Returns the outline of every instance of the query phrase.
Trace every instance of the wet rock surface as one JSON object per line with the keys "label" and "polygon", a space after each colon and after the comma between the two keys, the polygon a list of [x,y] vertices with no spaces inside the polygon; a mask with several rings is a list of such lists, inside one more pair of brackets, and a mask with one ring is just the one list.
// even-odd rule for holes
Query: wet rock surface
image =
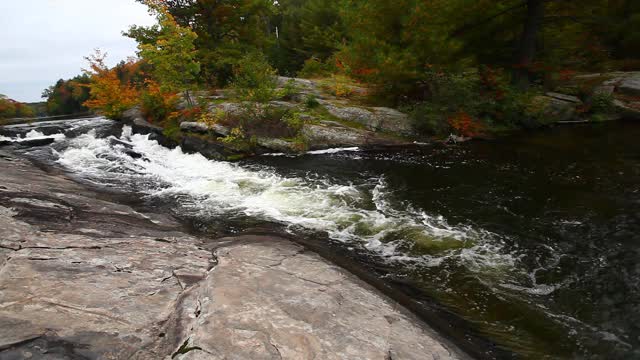
{"label": "wet rock surface", "polygon": [[130,206],[116,203],[107,195],[90,190],[55,172],[48,173],[11,153],[0,151],[0,288],[0,359],[354,359],[435,359],[460,358],[447,343],[399,306],[353,276],[287,240],[275,236],[249,235],[223,239],[202,239],[185,233],[178,222],[167,215],[137,212]]}

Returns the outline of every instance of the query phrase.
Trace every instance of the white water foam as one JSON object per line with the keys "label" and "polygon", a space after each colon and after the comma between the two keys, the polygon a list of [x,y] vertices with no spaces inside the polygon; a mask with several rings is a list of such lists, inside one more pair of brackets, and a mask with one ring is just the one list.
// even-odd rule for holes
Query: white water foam
{"label": "white water foam", "polygon": [[333,154],[343,152],[356,152],[360,151],[360,147],[348,147],[344,148],[331,148],[327,149],[310,151],[306,152],[306,154],[314,155]]}
{"label": "white water foam", "polygon": [[0,136],[0,141],[8,141],[20,143],[21,142],[33,140],[50,139],[54,139],[55,141],[59,141],[65,139],[65,134],[60,134],[44,135],[43,133],[36,130],[31,130],[23,136],[17,136],[12,138],[4,136]]}
{"label": "white water foam", "polygon": [[[493,234],[467,226],[450,226],[443,217],[429,215],[410,206],[395,207],[391,202],[384,178],[377,179],[374,183],[360,184],[339,184],[324,178],[283,177],[269,167],[250,169],[233,163],[209,160],[199,154],[184,154],[180,148],[168,149],[151,140],[145,135],[131,135],[131,129],[126,126],[120,139],[100,139],[90,132],[69,141],[69,147],[59,154],[59,163],[96,182],[115,180],[149,184],[140,190],[151,196],[179,196],[185,204],[201,213],[217,216],[228,214],[243,214],[296,227],[327,232],[332,239],[363,247],[389,260],[411,261],[431,265],[438,264],[443,257],[455,256],[470,267],[498,266],[512,266],[514,261],[510,255],[501,253],[501,243]],[[420,251],[419,244],[426,244],[426,249],[439,248],[442,242],[451,245],[436,253]],[[143,156],[136,159],[128,156],[123,150],[127,147]]]}
{"label": "white water foam", "polygon": [[[343,148],[332,148],[320,150],[314,150],[305,152],[304,155],[320,155],[333,154],[345,152],[359,152],[361,149],[358,147],[347,147]],[[293,154],[281,153],[266,153],[261,156],[280,157],[295,157],[298,155]]]}

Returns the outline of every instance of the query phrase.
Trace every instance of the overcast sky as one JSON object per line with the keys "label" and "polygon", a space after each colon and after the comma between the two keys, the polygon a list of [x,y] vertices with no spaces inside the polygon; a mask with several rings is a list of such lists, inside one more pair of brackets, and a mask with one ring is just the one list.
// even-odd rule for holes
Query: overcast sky
{"label": "overcast sky", "polygon": [[155,21],[146,11],[146,7],[132,0],[0,0],[0,93],[16,100],[26,102],[41,101],[40,96],[43,90],[61,78],[67,79],[79,74],[86,64],[83,57],[92,53],[95,48],[108,52],[107,62],[112,65],[129,56],[135,55],[136,45],[134,41],[121,35],[131,24],[150,25]]}

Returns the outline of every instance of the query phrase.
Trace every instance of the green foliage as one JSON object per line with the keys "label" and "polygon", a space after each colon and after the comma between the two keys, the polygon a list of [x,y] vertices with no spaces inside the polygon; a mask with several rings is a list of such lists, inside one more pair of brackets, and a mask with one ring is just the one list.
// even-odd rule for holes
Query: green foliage
{"label": "green foliage", "polygon": [[281,119],[290,129],[292,129],[297,132],[301,130],[305,122],[300,113],[296,111],[290,111],[285,114]]}
{"label": "green foliage", "polygon": [[[131,27],[126,35],[138,40],[141,55],[150,67],[148,71],[166,92],[176,92],[196,86],[232,86],[238,99],[265,103],[277,98],[291,99],[299,89],[287,83],[282,90],[276,91],[276,74],[320,79],[325,90],[337,97],[371,94],[375,105],[404,106],[412,111],[417,126],[430,134],[446,131],[450,117],[466,118],[461,113],[490,127],[513,127],[536,115],[531,104],[532,93],[509,86],[511,74],[518,80],[533,80],[533,90],[565,85],[567,73],[607,70],[620,65],[627,69],[640,66],[640,11],[640,3],[632,0],[599,1],[587,0],[579,2],[561,1],[378,0],[364,1],[340,0],[136,0],[149,6],[160,24],[150,27]],[[532,18],[527,6],[535,3],[542,4],[540,27],[532,37],[537,49],[528,61],[516,56],[522,49],[526,20]],[[605,109],[608,105],[597,99],[593,109]],[[316,107],[316,100],[306,99],[307,108]],[[591,96],[578,87],[573,89],[583,97]],[[141,84],[139,79],[128,82]],[[255,119],[265,119],[259,113]]]}
{"label": "green foliage", "polygon": [[334,70],[335,72],[335,67],[331,67],[328,63],[320,61],[318,58],[313,57],[306,60],[302,68],[297,75],[304,78],[321,78],[329,76]]}
{"label": "green foliage", "polygon": [[[154,33],[154,39],[141,40],[139,47],[139,56],[152,66],[154,78],[158,81],[163,91],[168,92],[176,92],[189,89],[193,85],[200,70],[200,63],[195,59],[196,51],[194,43],[198,35],[188,27],[180,26],[173,17],[165,8],[158,6],[153,6],[151,1],[146,2],[156,14],[160,26],[152,27]],[[139,28],[134,28],[129,36],[135,36]]]}
{"label": "green foliage", "polygon": [[614,100],[613,95],[600,92],[596,92],[591,98],[589,102],[590,106],[589,112],[593,114],[609,114],[615,111]]}
{"label": "green foliage", "polygon": [[305,60],[313,58],[323,62],[332,56],[339,47],[345,35],[345,28],[341,14],[342,0],[282,0],[278,2],[279,16],[274,19],[274,24],[279,28],[279,36],[275,46],[270,53],[270,60],[280,73],[289,76],[297,73],[302,67]]}
{"label": "green foliage", "polygon": [[474,119],[482,122],[490,130],[494,128],[511,128],[518,126],[530,116],[528,109],[532,93],[522,93],[509,85],[507,76],[489,69],[485,69],[480,72],[455,73],[435,72],[428,72],[428,86],[426,90],[429,94],[428,99],[409,107],[412,120],[417,131],[431,135],[446,135],[451,131],[449,120],[457,114],[463,113]]}
{"label": "green foliage", "polygon": [[305,98],[305,104],[306,108],[311,109],[313,109],[319,106],[320,104],[315,95],[311,94]]}
{"label": "green foliage", "polygon": [[284,100],[289,100],[293,99],[293,97],[299,93],[299,89],[294,79],[291,79],[286,82],[284,86],[278,93],[278,97]]}
{"label": "green foliage", "polygon": [[232,85],[233,90],[238,97],[243,100],[254,101],[261,103],[269,102],[277,96],[276,88],[277,84],[275,71],[269,64],[267,60],[262,54],[253,52],[248,54],[241,58],[234,67],[234,79]]}
{"label": "green foliage", "polygon": [[[201,76],[196,79],[201,83],[213,86],[225,86],[233,79],[233,67],[241,56],[248,52],[255,51],[266,53],[272,48],[275,42],[275,29],[271,24],[276,22],[277,8],[273,1],[267,0],[230,0],[226,1],[212,0],[168,0],[160,2],[181,28],[190,28],[197,36],[194,41],[196,52],[194,56],[195,61],[201,64]],[[135,39],[140,44],[152,44],[157,42],[159,28],[148,28],[132,27],[126,35]],[[136,0],[153,8],[158,1]]]}
{"label": "green foliage", "polygon": [[246,136],[244,129],[241,127],[236,127],[232,129],[231,130],[228,136],[219,139],[224,143],[229,144],[231,144],[236,143],[240,141],[244,141]]}
{"label": "green foliage", "polygon": [[355,89],[357,86],[353,79],[343,75],[333,75],[327,79],[323,79],[318,82],[321,88],[328,93],[336,97],[341,98],[348,98],[352,97],[356,93]]}
{"label": "green foliage", "polygon": [[24,118],[33,117],[35,114],[34,110],[29,106],[27,104],[21,103],[9,98],[4,95],[0,94],[0,119],[15,118]]}

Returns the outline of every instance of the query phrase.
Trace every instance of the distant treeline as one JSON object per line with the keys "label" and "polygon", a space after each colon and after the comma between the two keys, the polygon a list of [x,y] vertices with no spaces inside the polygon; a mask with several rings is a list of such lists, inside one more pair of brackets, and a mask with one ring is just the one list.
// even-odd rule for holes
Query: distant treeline
{"label": "distant treeline", "polygon": [[0,119],[19,118],[27,118],[42,115],[46,112],[41,103],[24,103],[13,100],[4,95],[0,94]]}
{"label": "distant treeline", "polygon": [[67,80],[60,79],[53,85],[43,91],[42,98],[46,100],[46,108],[47,114],[51,116],[72,114],[88,112],[88,108],[83,105],[89,98],[89,90],[88,86],[91,81],[89,75],[83,74]]}

